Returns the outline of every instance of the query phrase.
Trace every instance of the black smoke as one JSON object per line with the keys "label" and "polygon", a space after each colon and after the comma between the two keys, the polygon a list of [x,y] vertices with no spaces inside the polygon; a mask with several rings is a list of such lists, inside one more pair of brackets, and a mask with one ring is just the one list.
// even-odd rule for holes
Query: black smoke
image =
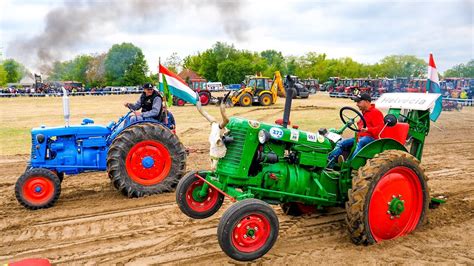
{"label": "black smoke", "polygon": [[45,72],[49,70],[53,62],[63,59],[64,54],[74,52],[75,48],[81,47],[85,42],[92,43],[106,34],[101,31],[101,27],[106,24],[124,25],[129,21],[135,23],[155,23],[159,29],[160,15],[173,12],[176,14],[176,23],[179,23],[180,9],[193,9],[198,11],[204,8],[214,8],[217,16],[223,24],[215,26],[222,27],[229,36],[237,41],[241,41],[248,26],[241,13],[241,6],[245,1],[233,0],[194,0],[84,0],[80,1],[74,0],[66,0],[61,6],[53,9],[45,15],[45,27],[43,32],[35,34],[31,37],[19,38],[9,43],[6,53],[27,65]]}

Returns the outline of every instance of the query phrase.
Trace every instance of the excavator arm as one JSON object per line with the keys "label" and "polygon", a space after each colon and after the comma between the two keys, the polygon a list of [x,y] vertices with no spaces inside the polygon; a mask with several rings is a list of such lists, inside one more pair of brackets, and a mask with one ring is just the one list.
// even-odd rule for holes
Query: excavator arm
{"label": "excavator arm", "polygon": [[286,97],[286,92],[284,87],[283,82],[281,75],[279,71],[275,71],[274,81],[273,82],[271,87],[271,91],[273,98],[273,103],[275,103],[277,99],[277,96],[284,98]]}

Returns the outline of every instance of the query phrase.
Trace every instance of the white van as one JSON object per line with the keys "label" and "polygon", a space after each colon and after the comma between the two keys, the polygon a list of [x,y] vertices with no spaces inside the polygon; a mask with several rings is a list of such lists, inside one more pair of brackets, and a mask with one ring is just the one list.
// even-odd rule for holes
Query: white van
{"label": "white van", "polygon": [[206,85],[207,90],[212,91],[219,91],[223,90],[223,87],[222,82],[208,82]]}

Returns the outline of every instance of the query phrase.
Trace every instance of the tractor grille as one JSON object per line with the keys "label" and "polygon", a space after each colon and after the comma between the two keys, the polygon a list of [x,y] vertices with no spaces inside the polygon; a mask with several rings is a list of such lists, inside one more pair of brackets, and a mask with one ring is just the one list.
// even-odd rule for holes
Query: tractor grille
{"label": "tractor grille", "polygon": [[230,175],[234,175],[238,173],[238,171],[242,169],[241,165],[243,162],[244,158],[242,158],[247,131],[240,129],[234,129],[231,131],[231,135],[235,141],[226,145],[227,149],[225,157],[219,160],[218,167],[218,172]]}
{"label": "tractor grille", "polygon": [[31,153],[30,158],[33,158],[35,155],[35,135],[31,134],[32,137],[31,142]]}

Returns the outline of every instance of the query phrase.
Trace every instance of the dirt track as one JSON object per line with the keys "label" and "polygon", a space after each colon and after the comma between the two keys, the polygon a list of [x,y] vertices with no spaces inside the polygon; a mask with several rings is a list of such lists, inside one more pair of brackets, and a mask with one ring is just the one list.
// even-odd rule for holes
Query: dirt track
{"label": "dirt track", "polygon": [[[51,262],[61,264],[130,264],[135,265],[168,263],[177,264],[237,264],[221,251],[216,238],[217,225],[220,217],[229,204],[228,200],[217,214],[205,220],[192,220],[181,213],[176,205],[173,193],[138,199],[126,199],[111,186],[105,173],[92,173],[66,177],[63,183],[61,196],[56,206],[47,210],[29,211],[18,205],[14,195],[14,183],[23,170],[29,155],[0,156],[0,263],[26,258],[37,257],[49,258]],[[409,236],[368,247],[355,246],[350,241],[345,228],[343,209],[332,209],[327,213],[295,218],[286,216],[275,206],[280,222],[280,235],[273,249],[256,263],[281,264],[330,264],[395,263],[399,264],[430,263],[449,263],[474,264],[474,182],[473,178],[474,166],[474,109],[466,108],[459,112],[444,112],[436,125],[439,129],[432,126],[424,152],[423,165],[430,180],[429,185],[433,195],[441,194],[448,197],[448,202],[437,209],[428,211],[429,223]],[[208,168],[206,146],[205,142],[188,143],[193,152],[188,159],[188,169]],[[281,116],[279,109],[265,112],[262,116]],[[192,127],[182,131],[180,138],[198,129]],[[246,109],[239,109],[243,117]],[[201,129],[206,129],[209,125],[203,124]]]}

